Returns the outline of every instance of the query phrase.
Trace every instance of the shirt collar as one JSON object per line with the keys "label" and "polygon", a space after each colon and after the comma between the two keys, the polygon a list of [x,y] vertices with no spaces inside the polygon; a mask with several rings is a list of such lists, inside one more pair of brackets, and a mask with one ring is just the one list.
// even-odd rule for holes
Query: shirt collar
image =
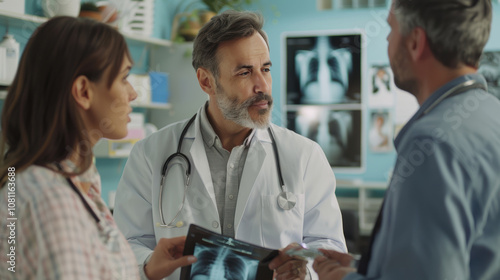
{"label": "shirt collar", "polygon": [[216,140],[218,137],[210,123],[208,119],[206,107],[208,106],[208,101],[202,108],[200,114],[200,128],[203,140],[207,146],[211,147],[215,145]]}
{"label": "shirt collar", "polygon": [[[207,113],[208,101],[202,108],[200,114],[200,128],[203,140],[208,147],[210,147],[214,146],[216,142],[219,137],[215,132],[213,128],[208,119]],[[256,129],[252,129],[252,131],[248,137],[244,140],[243,144],[246,148],[247,147],[249,146],[255,134]]]}
{"label": "shirt collar", "polygon": [[478,74],[469,74],[458,77],[447,83],[434,92],[429,98],[427,98],[419,109],[412,117],[402,129],[394,141],[396,148],[403,137],[405,133],[409,128],[415,122],[422,116],[423,112],[429,108],[434,102],[451,89],[456,86],[467,81],[472,80],[479,82],[487,86],[486,81],[482,75]]}

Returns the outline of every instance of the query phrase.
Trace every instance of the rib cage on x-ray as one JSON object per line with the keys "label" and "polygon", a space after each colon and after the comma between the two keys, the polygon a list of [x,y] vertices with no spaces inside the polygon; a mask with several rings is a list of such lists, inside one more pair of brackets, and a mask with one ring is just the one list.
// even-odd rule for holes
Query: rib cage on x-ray
{"label": "rib cage on x-ray", "polygon": [[324,152],[331,166],[335,168],[345,168],[345,170],[361,170],[363,165],[362,140],[363,85],[362,81],[365,55],[363,34],[358,30],[331,30],[327,31],[291,32],[283,36],[285,58],[284,63],[286,76],[284,90],[286,95],[284,107],[288,128],[318,143]]}
{"label": "rib cage on x-ray", "polygon": [[352,138],[353,122],[350,112],[341,111],[339,112],[327,110],[317,110],[313,108],[307,108],[299,111],[296,121],[295,128],[298,133],[307,137],[317,142],[322,148],[329,162],[333,164],[340,163],[345,161],[345,154],[349,144],[350,139]]}
{"label": "rib cage on x-ray", "polygon": [[255,280],[258,267],[258,261],[236,254],[231,248],[223,247],[209,247],[197,245],[193,254],[198,258],[198,261],[192,265],[191,272],[191,280],[204,280],[208,279],[221,280]]}
{"label": "rib cage on x-ray", "polygon": [[350,50],[345,48],[334,49],[326,36],[321,36],[317,38],[315,47],[311,50],[298,50],[295,57],[296,69],[296,73],[299,80],[300,89],[302,93],[301,103],[315,104],[330,103],[341,103],[346,101],[346,93],[349,86],[349,75],[352,70],[352,56]]}

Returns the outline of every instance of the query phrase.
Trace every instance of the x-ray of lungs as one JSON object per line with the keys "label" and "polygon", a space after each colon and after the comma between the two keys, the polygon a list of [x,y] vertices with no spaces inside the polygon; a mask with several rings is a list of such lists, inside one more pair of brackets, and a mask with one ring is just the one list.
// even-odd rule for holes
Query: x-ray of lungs
{"label": "x-ray of lungs", "polygon": [[360,110],[331,110],[327,108],[318,108],[315,106],[305,106],[294,112],[288,112],[288,127],[296,132],[317,142],[323,150],[330,164],[335,167],[360,167],[361,163],[361,143],[360,139],[361,127],[361,115]]}
{"label": "x-ray of lungs", "polygon": [[269,269],[268,265],[279,253],[279,251],[262,247],[226,236],[206,229],[191,223],[187,236],[184,248],[183,255],[193,255],[197,258],[197,262],[189,266],[182,267],[180,279],[185,280],[271,280],[273,277],[273,271]]}
{"label": "x-ray of lungs", "polygon": [[323,150],[330,164],[333,168],[356,172],[363,169],[362,136],[362,76],[364,49],[362,32],[358,30],[333,30],[329,31],[285,33],[283,37],[283,52],[285,56],[283,62],[286,75],[283,89],[285,98],[284,111],[286,115],[286,127],[318,143]]}
{"label": "x-ray of lungs", "polygon": [[346,102],[346,94],[349,84],[349,76],[352,71],[352,56],[350,50],[346,48],[337,49],[333,49],[327,37],[323,36],[317,38],[316,47],[312,50],[301,50],[297,51],[295,58],[297,76],[299,80],[300,88],[302,94],[301,103],[316,104],[342,103]]}
{"label": "x-ray of lungs", "polygon": [[286,86],[287,104],[306,105],[349,104],[361,104],[361,34],[338,34],[314,36],[297,36],[293,34],[285,38],[286,68]]}
{"label": "x-ray of lungs", "polygon": [[259,261],[257,260],[246,258],[240,255],[237,255],[232,249],[225,247],[210,247],[201,245],[197,245],[195,251],[198,261],[192,265],[191,274],[191,280],[207,280],[211,279],[224,280],[255,280]]}

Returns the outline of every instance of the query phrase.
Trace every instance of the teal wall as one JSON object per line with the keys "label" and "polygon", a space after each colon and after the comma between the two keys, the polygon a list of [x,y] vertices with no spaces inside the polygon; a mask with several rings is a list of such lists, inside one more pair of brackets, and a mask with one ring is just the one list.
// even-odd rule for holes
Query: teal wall
{"label": "teal wall", "polygon": [[[281,104],[281,87],[282,83],[280,73],[285,70],[281,68],[282,33],[293,31],[310,31],[346,29],[363,29],[366,35],[367,70],[371,64],[388,64],[387,47],[386,38],[390,30],[386,20],[388,8],[345,10],[335,10],[319,11],[316,7],[316,1],[290,0],[261,0],[247,8],[250,10],[259,11],[265,16],[265,28],[269,38],[271,60],[273,64],[273,96],[277,105]],[[366,163],[364,172],[358,173],[347,173],[335,172],[338,179],[360,179],[366,181],[387,181],[389,175],[395,162],[395,151],[383,154],[379,153],[372,153],[367,149],[368,143],[365,138],[364,145],[366,152]],[[494,0],[493,21],[490,39],[485,49],[489,51],[494,50],[500,50],[500,37],[494,34],[500,34],[500,5]],[[280,124],[282,117],[280,107],[278,106],[273,118],[274,122]],[[368,114],[364,114],[363,118],[366,136],[368,125]],[[364,97],[368,93],[364,92]]]}
{"label": "teal wall", "polygon": [[[389,31],[386,21],[387,9],[334,10],[322,11],[317,11],[315,1],[285,0],[273,0],[271,1],[261,1],[249,9],[258,10],[262,12],[266,21],[265,28],[268,35],[271,52],[271,60],[273,64],[273,95],[277,104],[281,104],[282,91],[281,87],[282,83],[280,74],[284,71],[281,59],[282,47],[282,32],[358,29],[363,29],[366,35],[365,40],[367,66],[374,64],[388,64],[386,37]],[[338,179],[360,179],[366,181],[384,182],[388,180],[389,173],[395,161],[395,152],[381,153],[373,153],[367,149],[368,144],[366,136],[363,145],[365,160],[365,166],[363,171],[351,173],[334,171]],[[368,120],[369,115],[363,113],[364,133],[367,136]],[[274,118],[275,123],[281,123],[282,113],[275,113]],[[362,92],[365,97],[366,92]]]}
{"label": "teal wall", "polygon": [[[281,98],[281,48],[282,32],[299,31],[311,31],[345,29],[351,29],[356,28],[365,30],[367,55],[366,59],[368,68],[371,64],[388,64],[386,36],[390,30],[385,20],[387,15],[387,9],[332,10],[322,11],[316,10],[316,1],[310,0],[257,0],[255,4],[248,6],[248,10],[258,10],[263,14],[266,21],[265,28],[268,35],[271,49],[271,60],[273,64],[273,94],[276,106],[273,115],[273,122],[282,125]],[[386,181],[395,161],[395,151],[386,154],[372,153],[365,147],[366,155],[365,171],[356,173],[347,173],[335,172],[338,179],[360,179],[366,181]],[[153,37],[170,39],[171,23],[176,11],[182,11],[202,6],[198,4],[188,4],[194,1],[171,0],[155,0],[155,26],[153,32]],[[103,198],[107,202],[108,191],[115,190],[127,159],[97,159],[96,164],[100,172],[103,184]],[[134,42],[128,42],[136,65],[132,72],[143,73],[149,71],[149,48],[142,43]],[[500,33],[500,6],[495,2],[491,37],[485,50],[500,50],[500,37],[494,35]],[[35,27],[28,25],[22,28],[14,28],[9,30],[21,44],[22,50]],[[30,14],[41,15],[40,0],[26,0],[26,13]],[[5,34],[5,26],[0,24],[0,35]],[[364,114],[363,121],[367,129],[368,116]],[[367,140],[363,144],[367,148]]]}

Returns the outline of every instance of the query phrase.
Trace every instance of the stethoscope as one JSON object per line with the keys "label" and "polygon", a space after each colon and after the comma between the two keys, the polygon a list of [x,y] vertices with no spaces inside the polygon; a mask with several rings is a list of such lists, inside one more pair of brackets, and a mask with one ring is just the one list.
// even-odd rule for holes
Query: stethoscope
{"label": "stethoscope", "polygon": [[482,89],[486,91],[488,90],[486,86],[482,83],[478,81],[474,80],[469,80],[464,82],[457,85],[446,92],[433,102],[427,109],[423,111],[419,118],[425,115],[431,111],[433,109],[442,101],[447,98],[464,92],[473,89]]}
{"label": "stethoscope", "polygon": [[[191,164],[187,156],[181,152],[182,142],[188,129],[195,120],[196,113],[188,122],[182,131],[179,139],[179,143],[176,152],[168,157],[163,165],[162,169],[159,194],[159,214],[161,222],[157,222],[156,225],[160,227],[173,228],[178,228],[184,225],[183,221],[174,222],[180,214],[184,206],[185,202],[187,188],[190,182]],[[168,223],[165,222],[162,207],[162,196],[164,180],[167,174],[167,170],[170,163],[176,157],[183,159],[187,166],[185,169],[186,176],[183,197],[181,204],[174,218]],[[286,191],[282,175],[278,151],[272,128],[268,127],[268,132],[271,138],[274,152],[281,191],[277,198],[277,202],[280,208],[284,210],[291,210],[295,205],[297,201],[296,195],[290,192]]]}

